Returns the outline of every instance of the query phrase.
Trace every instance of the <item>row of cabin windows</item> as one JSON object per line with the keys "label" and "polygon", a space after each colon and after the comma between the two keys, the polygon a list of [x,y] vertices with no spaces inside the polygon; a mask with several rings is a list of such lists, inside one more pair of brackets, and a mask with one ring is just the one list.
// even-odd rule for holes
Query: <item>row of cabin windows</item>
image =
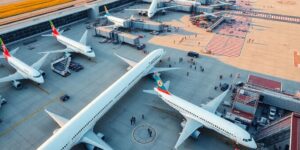
{"label": "row of cabin windows", "polygon": [[168,100],[167,101],[176,107],[177,107],[184,110],[189,113],[195,117],[196,117],[206,122],[212,126],[214,126],[214,127],[219,129],[228,134],[235,137],[236,136],[231,133],[227,131],[222,128],[221,128],[218,126],[202,118],[201,118],[198,116],[187,110],[182,108],[183,107],[180,107],[173,103]]}

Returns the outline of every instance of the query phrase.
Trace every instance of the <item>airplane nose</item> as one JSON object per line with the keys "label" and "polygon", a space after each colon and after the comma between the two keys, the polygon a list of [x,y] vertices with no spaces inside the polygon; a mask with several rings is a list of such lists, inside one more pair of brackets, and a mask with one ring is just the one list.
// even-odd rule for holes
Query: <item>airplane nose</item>
{"label": "airplane nose", "polygon": [[89,58],[90,57],[94,58],[95,57],[95,53],[93,52],[89,54]]}
{"label": "airplane nose", "polygon": [[37,82],[41,84],[45,82],[44,81],[43,77],[41,77],[37,79]]}
{"label": "airplane nose", "polygon": [[257,145],[253,138],[252,137],[252,141],[249,143],[249,147],[253,149],[257,149]]}

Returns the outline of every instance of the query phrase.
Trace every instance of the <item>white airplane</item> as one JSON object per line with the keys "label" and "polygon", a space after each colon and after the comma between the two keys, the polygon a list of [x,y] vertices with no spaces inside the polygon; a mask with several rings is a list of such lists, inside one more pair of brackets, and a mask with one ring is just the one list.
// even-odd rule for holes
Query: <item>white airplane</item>
{"label": "white airplane", "polygon": [[29,79],[39,84],[44,83],[44,78],[42,77],[46,74],[41,70],[40,70],[48,55],[48,53],[47,53],[40,59],[36,62],[30,66],[26,64],[20,60],[16,58],[11,55],[12,54],[14,54],[18,49],[13,50],[11,54],[6,47],[2,39],[0,37],[0,42],[2,47],[3,53],[4,54],[0,56],[0,58],[5,58],[10,65],[17,70],[15,73],[10,75],[6,77],[0,78],[0,82],[5,82],[12,81],[13,86],[16,88],[21,88],[21,83],[19,80],[25,79]]}
{"label": "white airplane", "polygon": [[[190,0],[160,0],[160,2],[168,3],[172,2],[179,5],[190,5],[197,6],[201,5],[201,3],[196,1]],[[152,0],[142,0],[145,2],[150,2],[151,4]]]}
{"label": "white airplane", "polygon": [[114,23],[114,28],[124,27],[125,23],[127,20],[120,18],[110,15],[110,14],[106,6],[104,6],[105,11],[106,13],[104,17],[105,17],[110,21]]}
{"label": "white airplane", "polygon": [[138,63],[135,62],[117,55],[119,57],[130,65],[132,68],[109,87],[93,100],[70,120],[63,117],[50,112],[47,109],[46,111],[59,125],[61,128],[55,132],[52,136],[39,147],[38,150],[60,150],[71,149],[75,144],[80,143],[86,143],[88,149],[93,149],[95,146],[104,150],[111,150],[112,148],[102,140],[103,135],[102,133],[94,134],[93,128],[97,121],[128,91],[143,77],[147,75],[152,73],[177,69],[178,68],[158,68],[154,67],[165,54],[165,51],[162,49],[158,49],[153,51]]}
{"label": "white airplane", "polygon": [[64,36],[57,30],[52,22],[53,21],[49,21],[52,29],[52,35],[42,35],[45,36],[54,36],[57,40],[59,42],[67,47],[67,48],[60,50],[50,51],[45,53],[52,53],[63,52],[68,53],[73,52],[82,54],[90,58],[94,58],[95,56],[95,54],[91,47],[86,45],[87,41],[87,33],[88,33],[87,29],[81,38],[79,42],[76,41]]}
{"label": "white airplane", "polygon": [[199,128],[205,127],[213,130],[231,139],[237,143],[256,150],[257,146],[254,140],[249,133],[240,127],[235,124],[220,117],[215,114],[216,110],[227,94],[229,90],[224,92],[213,100],[209,102],[201,107],[199,107],[191,103],[172,94],[168,91],[169,81],[164,84],[160,78],[158,73],[155,73],[153,76],[158,86],[153,89],[155,90],[144,90],[144,92],[152,94],[157,94],[162,100],[175,109],[184,116],[185,120],[182,124],[183,128],[182,132],[181,132],[178,140],[175,145],[176,150],[187,138],[191,136],[196,138],[200,135]]}
{"label": "white airplane", "polygon": [[171,8],[178,7],[178,5],[174,6],[173,6],[158,8],[158,0],[152,0],[152,1],[149,8],[147,9],[127,9],[125,10],[137,11],[140,13],[138,14],[144,15],[148,14],[147,15],[148,18],[152,18],[157,12],[161,11],[165,11],[167,9]]}

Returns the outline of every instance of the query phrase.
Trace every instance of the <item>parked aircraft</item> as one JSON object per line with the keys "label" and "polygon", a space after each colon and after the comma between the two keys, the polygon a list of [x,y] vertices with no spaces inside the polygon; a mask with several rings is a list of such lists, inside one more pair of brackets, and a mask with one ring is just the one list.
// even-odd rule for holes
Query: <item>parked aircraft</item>
{"label": "parked aircraft", "polygon": [[124,27],[126,20],[121,18],[116,17],[111,15],[108,10],[106,6],[104,6],[105,12],[106,12],[105,17],[110,21],[114,23],[113,27],[115,28]]}
{"label": "parked aircraft", "polygon": [[126,73],[103,92],[93,100],[70,120],[46,110],[47,113],[58,123],[61,128],[55,132],[52,136],[39,147],[38,150],[60,150],[71,149],[75,144],[80,143],[86,143],[88,149],[92,150],[95,146],[104,150],[111,150],[112,148],[102,139],[103,135],[102,133],[94,134],[93,128],[96,123],[117,101],[128,91],[143,77],[147,75],[155,72],[159,72],[173,70],[178,68],[160,68],[154,67],[162,58],[165,54],[165,51],[162,49],[158,49],[153,51],[138,63],[123,57],[116,55],[119,57],[131,66],[132,68]]}
{"label": "parked aircraft", "polygon": [[[50,53],[54,53],[63,52],[68,53],[73,52],[82,54],[90,58],[94,58],[95,56],[95,54],[91,47],[86,45],[87,43],[87,33],[88,33],[87,29],[81,38],[79,42],[76,41],[65,36],[64,36],[57,30],[52,22],[53,21],[49,21],[51,26],[52,31],[52,37],[53,35],[57,40],[57,41],[66,46],[67,48],[60,50],[49,51]],[[45,36],[51,36],[51,35],[42,35]]]}
{"label": "parked aircraft", "polygon": [[148,18],[152,18],[157,12],[161,11],[165,11],[167,9],[171,8],[178,7],[178,5],[174,6],[164,7],[158,8],[158,4],[159,0],[152,0],[152,1],[149,8],[147,9],[125,9],[127,10],[138,11],[140,15],[147,15]]}
{"label": "parked aircraft", "polygon": [[1,78],[0,77],[0,82],[5,82],[12,81],[13,86],[16,88],[22,88],[21,83],[19,80],[25,79],[29,79],[39,84],[44,83],[44,77],[42,77],[46,74],[41,70],[40,69],[45,61],[49,53],[47,53],[40,59],[36,62],[30,66],[26,64],[12,55],[13,54],[18,50],[18,48],[12,51],[12,53],[9,52],[4,43],[2,39],[0,37],[0,42],[2,47],[3,53],[4,54],[0,56],[0,58],[5,58],[9,65],[10,65],[17,70],[16,71],[15,73],[5,77]]}
{"label": "parked aircraft", "polygon": [[211,101],[201,107],[199,107],[189,102],[174,95],[168,90],[170,82],[163,83],[163,82],[160,78],[158,73],[154,73],[153,76],[158,86],[153,89],[155,90],[144,90],[144,92],[152,94],[157,94],[161,99],[180,113],[184,116],[185,120],[186,121],[182,122],[183,129],[179,136],[179,138],[175,145],[176,150],[187,138],[191,136],[196,138],[200,135],[199,128],[205,127],[215,131],[229,138],[234,141],[238,144],[240,144],[249,148],[256,149],[257,146],[254,140],[249,133],[237,125],[218,116],[215,113],[218,107],[225,97],[229,91],[228,89],[220,95]]}

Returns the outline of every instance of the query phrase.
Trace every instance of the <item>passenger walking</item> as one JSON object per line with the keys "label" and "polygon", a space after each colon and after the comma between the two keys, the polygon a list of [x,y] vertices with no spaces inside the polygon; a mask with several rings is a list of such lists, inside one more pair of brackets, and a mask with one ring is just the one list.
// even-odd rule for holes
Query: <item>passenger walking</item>
{"label": "passenger walking", "polygon": [[134,117],[133,117],[133,124],[134,126],[136,122],[136,118]]}
{"label": "passenger walking", "polygon": [[142,118],[144,121],[144,114],[142,114]]}
{"label": "passenger walking", "polygon": [[132,126],[133,124],[134,126],[134,117],[132,116],[130,120]]}
{"label": "passenger walking", "polygon": [[220,81],[223,77],[221,74],[219,77]]}
{"label": "passenger walking", "polygon": [[189,76],[189,72],[187,72],[187,76]]}
{"label": "passenger walking", "polygon": [[152,132],[150,128],[147,129],[149,136],[150,137],[152,137]]}

